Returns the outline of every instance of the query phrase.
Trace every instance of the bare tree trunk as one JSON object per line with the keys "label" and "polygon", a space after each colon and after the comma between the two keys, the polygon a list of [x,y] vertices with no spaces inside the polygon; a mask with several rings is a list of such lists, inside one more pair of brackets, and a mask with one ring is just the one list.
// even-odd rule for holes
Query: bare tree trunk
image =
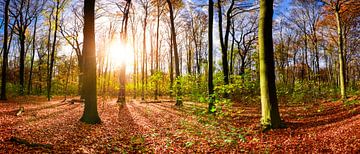
{"label": "bare tree trunk", "polygon": [[6,94],[7,73],[8,61],[8,31],[9,13],[9,6],[10,0],[6,0],[5,2],[4,15],[4,29],[3,46],[3,54],[2,69],[2,73],[1,90],[1,94],[0,98],[1,100],[5,100],[7,99]]}
{"label": "bare tree trunk", "polygon": [[54,65],[55,61],[55,56],[57,33],[58,25],[58,21],[60,10],[60,0],[57,0],[56,6],[55,21],[55,28],[54,32],[52,48],[51,55],[50,67],[49,70],[48,79],[47,96],[48,101],[50,101],[51,95],[51,89],[53,70]]}
{"label": "bare tree trunk", "polygon": [[262,114],[261,123],[264,127],[264,131],[271,128],[279,128],[281,121],[279,112],[278,108],[277,95],[276,97],[275,75],[273,46],[272,31],[273,4],[273,0],[260,0],[260,4],[259,27],[259,51],[260,73],[260,82],[261,98]]}
{"label": "bare tree trunk", "polygon": [[145,12],[143,29],[143,43],[142,60],[142,92],[141,99],[144,100],[145,100],[145,74],[146,52],[147,54],[146,49],[146,30],[147,24],[148,8],[148,4],[143,4],[145,5],[144,8]]}
{"label": "bare tree trunk", "polygon": [[28,83],[28,95],[32,94],[31,93],[32,87],[32,80],[33,70],[33,66],[35,54],[36,46],[35,48],[36,42],[35,44],[36,40],[36,34],[37,24],[38,16],[36,16],[34,26],[33,38],[32,47],[31,64],[30,69],[30,73]]}
{"label": "bare tree trunk", "polygon": [[213,92],[214,94],[213,76],[213,12],[214,2],[211,0],[209,0],[209,21],[208,40],[209,44],[208,59],[209,60],[208,67],[208,89],[209,101],[208,112],[210,113],[214,113],[215,106],[214,103]]}
{"label": "bare tree trunk", "polygon": [[68,92],[68,87],[69,77],[71,74],[72,59],[73,49],[72,52],[71,51],[69,62],[70,60],[68,67],[67,66],[67,71],[65,84],[65,88],[64,91],[65,89],[65,93],[64,100],[68,99],[67,98]]}
{"label": "bare tree trunk", "polygon": [[[159,36],[160,20],[161,13],[160,10],[160,0],[158,0],[157,3],[157,20],[156,37],[156,47],[155,51],[156,61],[155,68],[157,73],[159,73]],[[159,85],[158,80],[156,80],[155,94],[154,95],[156,101],[158,98],[159,89]]]}
{"label": "bare tree trunk", "polygon": [[346,71],[345,66],[346,66],[346,62],[344,54],[344,45],[342,23],[340,13],[339,14],[340,9],[337,5],[336,7],[336,12],[335,12],[337,24],[338,42],[338,47],[339,61],[339,77],[340,83],[341,97],[342,99],[346,99],[346,78],[345,80],[346,75]]}
{"label": "bare tree trunk", "polygon": [[169,68],[170,74],[169,72],[170,78],[170,97],[174,96],[173,95],[173,84],[174,80],[173,76],[174,78],[173,71],[174,73],[174,69],[173,66],[174,68],[173,59],[173,45],[172,36],[170,36],[170,41],[171,39],[170,44],[170,51],[169,49],[170,55],[169,53],[170,59],[169,57],[170,61],[170,70]]}
{"label": "bare tree trunk", "polygon": [[180,83],[179,81],[180,73],[179,58],[177,46],[176,35],[174,21],[174,16],[172,4],[170,0],[167,0],[167,1],[169,8],[170,15],[171,29],[172,40],[173,44],[175,63],[175,72],[177,92],[176,93],[176,106],[182,106],[181,89]]}
{"label": "bare tree trunk", "polygon": [[[120,86],[119,90],[118,101],[116,102],[125,103],[126,99],[125,100],[126,96],[125,90],[126,86],[126,66],[125,62],[122,62],[121,68],[120,71],[120,80],[119,78]],[[129,14],[131,4],[131,0],[127,0],[126,3],[125,9],[124,10],[124,14],[121,31],[121,41],[125,44],[127,45],[128,42],[127,37],[127,29]]]}
{"label": "bare tree trunk", "polygon": [[85,104],[85,108],[82,116],[80,121],[90,124],[94,124],[101,123],[101,119],[98,115],[97,106],[97,102],[96,79],[96,57],[95,48],[96,50],[95,41],[95,0],[84,0],[84,32],[83,53],[85,62],[84,63],[84,77],[85,81],[84,88],[87,91],[84,91]]}

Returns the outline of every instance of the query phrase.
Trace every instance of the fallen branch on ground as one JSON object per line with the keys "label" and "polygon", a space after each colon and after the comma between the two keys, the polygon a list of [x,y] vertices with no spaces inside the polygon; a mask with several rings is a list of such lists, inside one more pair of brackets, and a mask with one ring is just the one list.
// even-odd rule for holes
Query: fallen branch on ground
{"label": "fallen branch on ground", "polygon": [[74,104],[75,103],[83,103],[86,101],[83,99],[72,99],[67,102]]}
{"label": "fallen branch on ground", "polygon": [[49,149],[53,148],[52,147],[52,145],[48,144],[32,143],[31,143],[28,141],[24,139],[22,139],[15,137],[11,137],[10,140],[12,142],[18,143],[19,144],[23,144],[30,147],[41,147]]}
{"label": "fallen branch on ground", "polygon": [[139,103],[163,103],[176,102],[173,100],[155,100],[151,101],[142,101]]}
{"label": "fallen branch on ground", "polygon": [[24,111],[24,107],[20,107],[20,108],[16,114],[16,116],[17,116],[21,115]]}

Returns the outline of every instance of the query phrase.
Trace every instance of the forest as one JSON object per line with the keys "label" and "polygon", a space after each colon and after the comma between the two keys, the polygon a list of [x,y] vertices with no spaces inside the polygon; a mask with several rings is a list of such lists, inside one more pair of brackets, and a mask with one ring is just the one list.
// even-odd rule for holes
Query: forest
{"label": "forest", "polygon": [[0,112],[0,153],[360,153],[360,1],[356,0],[0,0],[0,63],[1,67]]}

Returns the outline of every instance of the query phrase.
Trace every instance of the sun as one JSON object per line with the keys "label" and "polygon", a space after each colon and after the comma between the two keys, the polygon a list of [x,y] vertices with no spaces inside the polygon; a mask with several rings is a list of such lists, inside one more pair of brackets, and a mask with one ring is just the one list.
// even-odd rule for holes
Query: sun
{"label": "sun", "polygon": [[132,47],[127,43],[126,44],[119,41],[112,41],[110,44],[109,53],[109,57],[113,65],[118,68],[120,67],[122,63],[125,63],[127,67],[129,67],[133,65],[134,61],[133,62],[134,56],[134,51]]}

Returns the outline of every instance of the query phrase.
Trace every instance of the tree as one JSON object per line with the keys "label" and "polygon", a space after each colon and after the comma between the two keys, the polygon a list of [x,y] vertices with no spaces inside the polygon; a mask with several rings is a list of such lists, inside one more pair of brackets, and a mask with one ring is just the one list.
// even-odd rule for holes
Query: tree
{"label": "tree", "polygon": [[344,25],[343,18],[345,14],[345,12],[348,12],[352,10],[348,8],[354,5],[354,10],[358,10],[360,9],[355,7],[359,7],[359,2],[355,0],[321,0],[328,6],[329,6],[333,13],[335,14],[337,31],[338,36],[337,37],[339,65],[339,77],[340,85],[341,97],[342,99],[346,99],[346,54],[344,49],[345,47],[345,43],[344,39],[346,38],[344,35]]}
{"label": "tree", "polygon": [[4,30],[3,47],[3,56],[2,69],[2,73],[1,90],[1,94],[0,98],[1,100],[5,100],[7,99],[6,94],[7,73],[8,61],[8,31],[9,13],[9,8],[10,0],[6,0],[5,2],[4,15]]}
{"label": "tree", "polygon": [[32,87],[32,81],[33,71],[33,67],[35,55],[36,47],[35,48],[36,42],[36,32],[38,19],[38,15],[37,17],[36,15],[35,20],[33,33],[32,48],[31,62],[30,67],[30,73],[28,83],[28,95],[32,94],[31,93]]}
{"label": "tree", "polygon": [[84,0],[84,28],[83,32],[84,36],[83,46],[84,64],[84,83],[85,81],[84,87],[87,91],[84,91],[85,104],[85,108],[82,116],[80,120],[83,122],[90,124],[96,124],[101,122],[99,115],[98,117],[97,104],[96,79],[96,56],[95,51],[96,47],[95,42],[95,0]]}
{"label": "tree", "polygon": [[[127,30],[129,14],[131,6],[131,0],[127,0],[125,5],[124,9],[122,9],[119,7],[123,14],[123,18],[121,26],[121,33],[120,31],[121,42],[119,43],[123,43],[125,45],[127,45],[128,40],[127,37]],[[125,96],[126,73],[126,66],[124,61],[121,66],[120,73],[120,85],[118,98],[117,102],[125,103],[123,102],[125,102],[126,94]]]}
{"label": "tree", "polygon": [[[161,71],[159,69],[159,37],[160,21],[160,17],[163,12],[163,9],[160,9],[161,1],[159,0],[156,1],[157,11],[157,19],[156,36],[156,43],[155,56],[156,62],[155,66],[156,72],[157,72]],[[156,81],[155,96],[155,100],[159,99],[158,98],[159,92],[159,86],[158,81]]]}
{"label": "tree", "polygon": [[25,67],[26,47],[25,45],[26,41],[26,33],[34,18],[39,12],[41,8],[40,7],[42,2],[41,1],[37,1],[33,2],[24,0],[16,0],[11,3],[13,9],[9,10],[11,14],[15,21],[14,33],[18,35],[18,37],[20,45],[20,52],[19,50],[20,56],[19,58],[20,62],[20,68],[19,72],[20,84],[20,95],[24,95],[24,91],[25,71]]}
{"label": "tree", "polygon": [[208,34],[209,48],[208,58],[209,62],[208,67],[208,87],[209,101],[208,111],[209,113],[213,113],[213,108],[215,107],[214,103],[213,92],[214,94],[213,76],[213,12],[214,2],[211,0],[209,0],[209,11],[208,9],[209,15],[209,27]]}
{"label": "tree", "polygon": [[48,75],[47,94],[47,98],[49,102],[50,100],[51,93],[52,81],[53,71],[54,67],[55,57],[56,47],[57,37],[57,33],[59,25],[58,23],[59,19],[59,17],[61,9],[65,3],[65,1],[58,0],[56,1],[55,16],[55,26],[53,38],[50,63]]}
{"label": "tree", "polygon": [[140,0],[142,6],[144,10],[145,16],[144,14],[143,31],[143,44],[142,61],[142,79],[141,84],[142,82],[141,99],[144,100],[145,100],[145,84],[144,86],[145,78],[145,73],[146,69],[145,71],[146,55],[147,53],[146,46],[146,34],[147,20],[150,7],[150,4],[148,0]]}
{"label": "tree", "polygon": [[72,8],[72,12],[74,17],[72,23],[71,21],[71,25],[65,24],[66,19],[61,19],[63,20],[59,26],[60,30],[60,32],[66,41],[75,51],[77,58],[77,62],[79,70],[78,81],[78,93],[80,96],[82,100],[83,96],[83,77],[84,65],[83,67],[84,61],[83,63],[82,44],[83,43],[80,39],[81,30],[83,29],[83,21],[82,16],[84,16],[80,12],[78,8],[79,2],[77,4],[76,2]]}
{"label": "tree", "polygon": [[221,0],[218,0],[218,7],[219,29],[220,41],[222,57],[222,64],[224,77],[224,81],[226,85],[229,84],[229,72],[228,59],[228,55],[227,51],[228,47],[228,42],[230,31],[231,22],[231,18],[234,17],[230,14],[232,13],[235,2],[235,0],[231,0],[231,3],[226,13],[226,23],[225,36],[223,35],[222,24],[222,9]]}
{"label": "tree", "polygon": [[166,0],[169,8],[170,17],[171,31],[172,46],[174,54],[175,62],[175,69],[176,87],[177,87],[176,92],[176,106],[182,106],[181,89],[179,78],[180,76],[179,55],[178,53],[177,42],[175,29],[174,18],[173,8],[172,3],[170,0]]}
{"label": "tree", "polygon": [[273,0],[260,0],[260,9],[258,37],[259,41],[259,52],[260,74],[260,83],[261,101],[262,115],[261,119],[261,123],[265,130],[272,128],[274,129],[280,127],[281,120],[278,108],[277,95],[276,97],[275,75],[274,60],[273,49],[272,28],[273,6]]}

